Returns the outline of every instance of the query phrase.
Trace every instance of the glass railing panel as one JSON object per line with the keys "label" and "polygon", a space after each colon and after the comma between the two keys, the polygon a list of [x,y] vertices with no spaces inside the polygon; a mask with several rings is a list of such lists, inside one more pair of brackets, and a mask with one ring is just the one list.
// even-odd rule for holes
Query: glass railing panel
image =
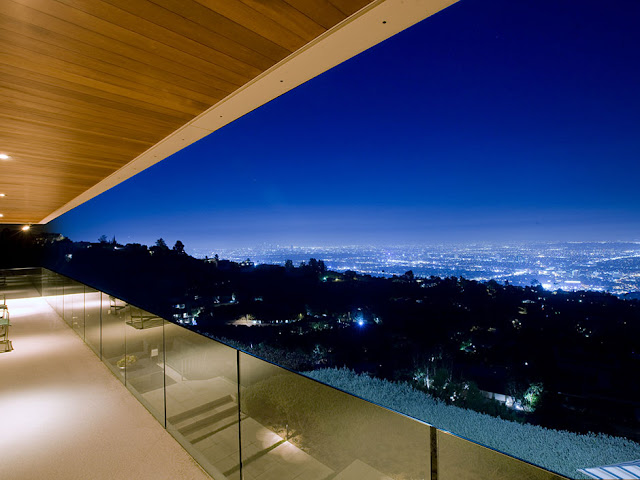
{"label": "glass railing panel", "polygon": [[430,427],[426,425],[281,368],[240,352],[242,467],[244,478],[277,478],[283,480],[302,478],[310,480],[384,479],[405,480],[430,478]]}
{"label": "glass railing panel", "polygon": [[55,297],[57,293],[56,284],[56,274],[48,270],[44,269],[46,277],[46,296],[47,300],[55,311],[56,308],[56,301]]}
{"label": "glass railing panel", "polygon": [[72,295],[75,293],[74,290],[73,282],[69,279],[65,277],[61,277],[62,282],[63,294],[62,317],[66,323],[70,326],[72,325],[73,313],[73,299]]}
{"label": "glass railing panel", "polygon": [[55,285],[56,307],[56,311],[61,318],[63,317],[64,309],[64,277],[60,276],[61,275],[56,275],[54,281]]}
{"label": "glass railing panel", "polygon": [[125,348],[125,339],[126,303],[108,294],[102,293],[101,298],[102,340],[102,360],[123,383],[125,382],[125,369],[126,365]]}
{"label": "glass railing panel", "polygon": [[238,391],[237,376],[237,351],[231,348],[172,323],[165,321],[166,398],[167,428],[194,458],[216,479],[240,480],[239,467],[239,436],[237,395]]}
{"label": "glass railing panel", "polygon": [[84,285],[80,283],[65,277],[60,277],[63,284],[63,317],[66,323],[82,338],[84,338]]}
{"label": "glass railing panel", "polygon": [[48,302],[49,302],[50,292],[50,273],[47,269],[42,269],[42,297]]}
{"label": "glass railing panel", "polygon": [[17,298],[26,298],[41,297],[42,288],[40,272],[40,268],[17,268],[13,269],[0,269],[0,294],[8,299]]}
{"label": "glass railing panel", "polygon": [[125,312],[125,336],[126,354],[125,361],[126,371],[125,378],[127,387],[138,399],[159,421],[164,426],[165,422],[164,399],[164,362],[163,339],[163,320],[157,316],[132,305],[127,305]]}
{"label": "glass railing panel", "polygon": [[85,308],[84,289],[84,285],[74,281],[71,290],[72,314],[72,321],[71,326],[78,336],[84,340],[85,336]]}
{"label": "glass railing panel", "polygon": [[98,357],[101,357],[101,293],[91,287],[85,286],[85,341]]}
{"label": "glass railing panel", "polygon": [[43,286],[44,286],[43,282],[44,278],[43,273],[43,269],[39,267],[29,269],[27,276],[31,284],[35,289],[38,292],[39,296],[43,296]]}
{"label": "glass railing panel", "polygon": [[52,306],[51,297],[51,292],[50,273],[47,269],[42,269],[42,296],[49,305]]}
{"label": "glass railing panel", "polygon": [[61,301],[60,276],[56,273],[50,271],[49,280],[49,295],[50,303],[52,307],[57,314],[61,316],[61,307],[60,309]]}
{"label": "glass railing panel", "polygon": [[45,298],[54,311],[56,310],[56,300],[55,296],[57,292],[55,286],[55,274],[49,270],[43,269],[45,277],[46,290],[43,286],[43,295],[45,295]]}
{"label": "glass railing panel", "polygon": [[566,478],[530,464],[445,432],[439,430],[437,434],[438,456],[438,480],[509,480],[516,479],[539,480],[561,480]]}

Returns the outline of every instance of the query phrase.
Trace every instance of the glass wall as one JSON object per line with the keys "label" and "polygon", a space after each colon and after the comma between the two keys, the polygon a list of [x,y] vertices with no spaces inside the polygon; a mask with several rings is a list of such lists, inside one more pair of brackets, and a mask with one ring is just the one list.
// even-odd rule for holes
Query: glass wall
{"label": "glass wall", "polygon": [[478,480],[524,478],[536,480],[560,480],[561,476],[445,432],[249,355],[142,310],[115,297],[43,269],[41,292],[51,306],[85,341],[120,380],[215,480],[243,480],[256,479],[357,480]]}

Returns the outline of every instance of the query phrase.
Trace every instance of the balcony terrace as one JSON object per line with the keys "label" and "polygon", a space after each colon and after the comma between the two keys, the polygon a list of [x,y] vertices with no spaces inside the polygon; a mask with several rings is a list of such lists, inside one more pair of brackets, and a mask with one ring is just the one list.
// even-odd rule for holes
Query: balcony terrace
{"label": "balcony terrace", "polygon": [[[3,479],[58,478],[147,478],[280,480],[559,479],[564,477],[476,444],[269,363],[160,318],[111,295],[44,269],[7,271],[0,281],[0,294],[6,295],[13,350],[0,353],[0,408],[2,420],[0,475]],[[300,0],[281,2],[227,0],[135,1],[8,0],[0,3],[3,68],[0,86],[5,101],[0,149],[4,178],[0,224],[45,224],[301,84],[452,4],[454,0]]]}
{"label": "balcony terrace", "polygon": [[2,478],[9,479],[54,478],[83,478],[102,479],[125,478],[157,479],[162,478],[203,480],[209,477],[193,459],[105,367],[87,346],[72,331],[26,278],[12,275],[2,289],[6,294],[11,319],[10,336],[14,350],[0,358],[0,409],[3,413],[0,447],[2,454]]}

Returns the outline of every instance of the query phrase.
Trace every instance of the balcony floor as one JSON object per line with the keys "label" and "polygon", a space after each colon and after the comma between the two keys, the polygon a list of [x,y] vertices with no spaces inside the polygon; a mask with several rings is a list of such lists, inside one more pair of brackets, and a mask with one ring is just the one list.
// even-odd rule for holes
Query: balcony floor
{"label": "balcony floor", "polygon": [[14,350],[0,355],[0,477],[7,480],[37,479],[178,479],[211,480],[192,458],[110,372],[82,340],[64,323],[43,298],[25,288],[22,292],[13,292],[7,301],[12,323],[10,334]]}

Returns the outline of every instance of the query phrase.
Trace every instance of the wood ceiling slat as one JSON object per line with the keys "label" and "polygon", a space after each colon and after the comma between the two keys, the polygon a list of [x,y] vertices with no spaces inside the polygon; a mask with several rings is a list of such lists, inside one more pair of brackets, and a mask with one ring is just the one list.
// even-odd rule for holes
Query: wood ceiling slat
{"label": "wood ceiling slat", "polygon": [[[218,13],[239,24],[247,26],[251,30],[290,51],[294,51],[301,47],[309,41],[308,35],[304,37],[288,29],[277,22],[237,0],[195,0],[205,7]],[[175,2],[180,0],[172,0]]]}
{"label": "wood ceiling slat", "polygon": [[[239,62],[252,66],[260,70],[265,70],[282,58],[286,56],[288,52],[274,44],[282,54],[271,51],[266,53],[260,45],[253,44],[253,48],[259,48],[264,51],[255,50],[232,40],[214,30],[209,30],[186,18],[147,0],[137,0],[133,2],[129,0],[103,0],[112,5],[141,19],[146,19],[148,23],[154,24],[167,31],[173,31],[184,38],[188,37],[212,51],[217,51]],[[75,2],[79,0],[57,0],[65,2]],[[137,29],[146,35],[146,30]]]}
{"label": "wood ceiling slat", "polygon": [[[91,172],[81,171],[76,168],[65,169],[59,166],[56,172],[56,178],[68,179],[72,179],[85,185],[90,184],[98,179],[103,178],[113,172],[105,169],[99,169],[91,170]],[[14,178],[25,178],[31,184],[33,177],[42,178],[49,176],[52,170],[51,165],[43,168],[32,167],[28,169],[5,172],[7,173],[3,175],[3,181],[9,182]]]}
{"label": "wood ceiling slat", "polygon": [[26,159],[20,163],[3,169],[3,179],[5,176],[25,174],[28,175],[30,171],[36,179],[40,174],[50,174],[56,172],[69,175],[76,175],[83,178],[101,178],[112,173],[118,167],[112,166],[102,166],[92,165],[90,169],[77,169],[78,164],[74,162],[62,161],[56,161],[54,162],[35,159]]}
{"label": "wood ceiling slat", "polygon": [[124,157],[134,154],[136,156],[146,150],[145,146],[138,144],[133,145],[129,142],[122,140],[117,141],[113,140],[106,142],[104,138],[100,137],[101,142],[88,143],[78,140],[83,137],[89,137],[89,135],[70,134],[68,131],[53,131],[52,129],[39,127],[35,125],[28,129],[9,128],[5,127],[0,134],[0,141],[5,142],[6,144],[30,142],[35,146],[39,144],[53,148],[59,148],[63,151],[68,151],[77,153],[91,157],[100,153],[101,150],[110,150],[114,156],[121,155]]}
{"label": "wood ceiling slat", "polygon": [[[161,68],[148,62],[143,64],[139,61],[74,39],[40,27],[36,25],[23,23],[4,15],[0,15],[0,27],[14,34],[23,36],[48,47],[64,49],[72,55],[76,54],[93,59],[98,59],[108,68],[115,67],[130,72],[135,72],[141,75],[175,86],[179,86],[188,91],[209,95],[215,90],[228,94],[235,90],[239,86],[208,75],[202,75],[199,71],[189,68],[176,69],[176,74],[165,67],[175,66],[175,62],[165,62]],[[159,57],[155,57],[156,61],[163,60]],[[27,48],[26,44],[22,45]]]}
{"label": "wood ceiling slat", "polygon": [[[122,99],[133,100],[146,104],[146,108],[156,109],[160,107],[169,114],[178,113],[186,114],[192,117],[200,113],[207,108],[207,104],[187,99],[183,97],[177,97],[166,94],[155,95],[141,91],[139,87],[134,90],[126,86],[134,84],[112,76],[101,76],[99,73],[86,68],[62,62],[56,59],[42,55],[5,43],[0,54],[0,62],[5,66],[16,68],[40,74],[49,78],[48,83],[55,85],[62,83],[71,84],[73,89],[87,87],[103,95],[114,95]],[[28,61],[23,60],[28,57]]]}
{"label": "wood ceiling slat", "polygon": [[[84,183],[78,182],[77,179],[62,177],[58,183],[54,178],[49,179],[43,177],[36,182],[27,184],[27,194],[35,198],[41,198],[40,191],[44,188],[55,188],[56,190],[58,199],[65,199],[66,195],[71,194],[79,195],[83,191]],[[15,177],[10,179],[14,183],[23,183],[26,179],[19,177]],[[7,213],[5,213],[5,218],[3,218],[3,222],[7,221]],[[5,212],[9,212],[11,211],[5,208]]]}
{"label": "wood ceiling slat", "polygon": [[20,81],[19,77],[4,75],[2,79],[3,91],[6,95],[19,99],[27,99],[36,104],[50,106],[57,109],[66,114],[74,116],[81,120],[87,115],[92,119],[97,117],[112,124],[115,116],[118,120],[117,125],[137,131],[143,129],[157,135],[163,132],[169,132],[176,128],[177,122],[174,118],[171,122],[142,115],[139,111],[130,112],[121,110],[103,105],[99,108],[85,99],[77,99],[70,103],[68,98],[59,91],[49,91],[45,89],[49,86],[37,82],[29,81]]}
{"label": "wood ceiling slat", "polygon": [[342,21],[346,18],[346,15],[344,14],[327,0],[285,0],[287,4],[291,5],[294,8],[315,21],[327,29]]}
{"label": "wood ceiling slat", "polygon": [[4,210],[5,218],[7,214],[16,215],[22,215],[36,209],[46,209],[51,207],[49,205],[52,200],[58,201],[63,200],[58,187],[50,185],[40,185],[36,187],[35,185],[30,185],[23,189],[20,189],[19,194],[8,189],[6,194],[10,195],[12,202],[11,210]]}
{"label": "wood ceiling slat", "polygon": [[[136,131],[108,122],[101,118],[75,114],[73,116],[66,113],[57,108],[47,108],[47,105],[30,103],[11,97],[11,91],[0,87],[0,95],[3,99],[3,106],[0,115],[12,116],[16,118],[23,118],[54,125],[62,125],[68,128],[121,138],[127,138],[153,144],[157,139],[155,135],[145,129],[137,129]],[[81,122],[82,129],[77,128]]]}
{"label": "wood ceiling slat", "polygon": [[[213,48],[206,43],[202,43],[200,38],[191,36],[188,29],[180,28],[180,32],[170,25],[166,28],[155,22],[105,2],[96,1],[89,3],[79,0],[56,0],[49,3],[53,6],[47,10],[58,17],[75,24],[117,39],[134,46],[142,42],[146,50],[153,44],[156,48],[166,48],[173,45],[179,51],[185,51],[196,57],[204,58],[214,64],[250,78],[262,71],[271,61],[265,57],[257,56],[248,62],[244,61],[241,57],[249,58],[248,49],[230,48],[235,54],[230,54],[222,50],[231,45],[221,44]],[[128,1],[129,7],[135,11],[135,7],[142,0]],[[30,0],[12,0],[22,2],[27,2]]]}
{"label": "wood ceiling slat", "polygon": [[99,90],[80,84],[66,81],[14,66],[8,69],[4,63],[0,63],[0,75],[8,78],[12,76],[23,81],[33,81],[38,83],[47,91],[61,93],[72,101],[86,101],[91,104],[102,105],[132,113],[138,113],[152,117],[156,117],[173,124],[180,125],[194,117],[188,114],[134,99],[124,97]]}
{"label": "wood ceiling slat", "polygon": [[[19,164],[17,163],[7,168],[9,169],[25,167],[28,168],[35,166],[47,167],[56,164],[62,166],[68,166],[70,168],[78,170],[77,167],[83,165],[82,157],[77,157],[72,155],[62,156],[58,155],[56,159],[49,159],[38,156],[30,156]],[[119,167],[119,162],[115,161],[111,161],[101,158],[91,162],[90,167],[86,168],[87,171],[92,171],[95,169],[102,169],[111,172]],[[84,160],[85,164],[86,166],[86,160]]]}
{"label": "wood ceiling slat", "polygon": [[[205,35],[210,36],[212,32],[224,39],[225,43],[231,41],[260,54],[276,62],[287,56],[299,47],[287,48],[252,30],[235,22],[227,17],[202,5],[194,0],[153,0],[153,4],[157,4],[167,11],[185,18],[202,29]],[[113,3],[122,3],[122,0],[104,0]],[[213,36],[210,41],[217,43]],[[152,3],[139,1],[135,3]]]}
{"label": "wood ceiling slat", "polygon": [[[45,165],[49,165],[53,167],[58,164],[68,164],[79,170],[86,170],[94,167],[97,167],[115,171],[120,167],[123,160],[122,158],[114,158],[113,156],[108,159],[102,158],[94,158],[82,155],[73,154],[73,152],[63,155],[58,152],[43,147],[36,152],[28,150],[20,151],[20,160],[26,166],[40,162]],[[51,176],[55,177],[55,172],[52,167]]]}
{"label": "wood ceiling slat", "polygon": [[[38,189],[32,188],[33,192],[19,198],[13,197],[13,204],[9,213],[5,213],[3,220],[7,223],[29,223],[29,217],[36,212],[42,211],[46,213],[48,208],[48,203],[52,200],[58,201],[62,199],[58,193],[50,186],[42,185]],[[16,220],[12,221],[6,217],[9,215]],[[41,200],[43,198],[49,199],[47,201]]]}
{"label": "wood ceiling slat", "polygon": [[[175,84],[142,74],[138,72],[126,69],[116,65],[106,63],[93,57],[87,56],[24,36],[12,35],[7,35],[4,45],[7,53],[14,53],[7,49],[14,46],[16,54],[22,50],[40,55],[54,67],[63,68],[67,65],[80,75],[84,75],[90,78],[100,79],[116,85],[122,86],[145,93],[150,92],[162,92],[170,98],[187,99],[193,99],[205,105],[210,105],[220,100],[230,93],[230,90],[226,91],[209,88],[207,94],[183,88],[181,84]],[[25,58],[30,58],[29,54],[25,52]]]}
{"label": "wood ceiling slat", "polygon": [[62,115],[44,113],[25,108],[15,108],[8,104],[6,98],[3,107],[0,111],[0,116],[6,123],[15,122],[22,120],[28,123],[48,128],[53,130],[62,129],[74,132],[82,136],[87,135],[93,136],[96,138],[102,137],[106,141],[122,141],[134,143],[148,148],[156,143],[150,135],[146,140],[137,135],[133,135],[131,131],[122,131],[118,132],[111,129],[95,125],[88,122],[83,122],[82,129],[78,127],[77,119]]}
{"label": "wood ceiling slat", "polygon": [[[0,133],[0,138],[5,142],[26,142],[30,140],[32,145],[48,145],[52,148],[59,148],[63,151],[74,152],[89,156],[99,155],[101,150],[109,149],[114,156],[121,155],[125,156],[141,152],[147,149],[148,145],[121,139],[109,139],[91,134],[84,134],[63,129],[57,130],[47,127],[33,124],[28,128],[20,129],[16,121],[14,126],[5,126]],[[89,138],[96,139],[92,144],[80,139]]]}
{"label": "wood ceiling slat", "polygon": [[[119,167],[102,167],[90,170],[79,168],[82,164],[77,162],[59,162],[55,160],[51,160],[45,161],[41,159],[35,159],[31,157],[25,157],[25,167],[19,168],[10,168],[6,169],[6,175],[3,174],[3,181],[4,188],[8,189],[12,186],[5,180],[10,174],[19,175],[31,176],[27,182],[37,181],[39,177],[34,173],[38,171],[48,178],[55,179],[57,175],[55,168],[58,167],[62,168],[68,164],[69,171],[84,172],[83,174],[95,178],[103,178],[116,171]],[[30,167],[37,161],[45,165],[40,171]],[[59,173],[64,173],[62,169]],[[99,177],[102,172],[103,176]]]}
{"label": "wood ceiling slat", "polygon": [[341,11],[347,17],[351,15],[362,8],[371,3],[370,0],[328,0],[333,6]]}
{"label": "wood ceiling slat", "polygon": [[292,7],[283,0],[270,0],[266,2],[263,0],[240,0],[245,4],[271,19],[279,23],[285,27],[303,38],[308,42],[325,32],[327,29],[310,18]]}
{"label": "wood ceiling slat", "polygon": [[121,166],[124,159],[122,155],[117,155],[113,154],[105,155],[98,151],[91,156],[78,154],[68,149],[62,151],[58,148],[45,145],[41,142],[27,147],[19,147],[13,152],[27,165],[31,162],[44,162],[50,164],[58,162],[73,164],[77,166],[85,165],[85,168],[91,168],[97,166],[116,169]]}
{"label": "wood ceiling slat", "polygon": [[[58,188],[50,185],[39,185],[37,189],[33,185],[21,190],[21,195],[17,198],[14,193],[11,197],[13,206],[10,211],[11,215],[16,216],[28,214],[32,214],[34,210],[45,210],[49,208],[49,203],[53,200],[59,201],[63,199]],[[8,215],[5,212],[5,217]],[[26,190],[30,190],[28,193]]]}
{"label": "wood ceiling slat", "polygon": [[[73,138],[75,137],[84,139],[80,144],[94,145],[107,144],[113,142],[118,142],[124,147],[128,146],[127,151],[131,152],[132,150],[140,148],[148,148],[155,143],[151,140],[144,140],[103,132],[93,131],[86,128],[78,128],[76,123],[72,124],[53,121],[40,115],[13,110],[13,115],[10,110],[3,108],[0,112],[0,117],[5,119],[5,124],[12,124],[26,132],[40,133],[45,132],[51,132],[53,136],[64,139],[68,137]],[[11,132],[13,128],[9,128],[7,131]]]}
{"label": "wood ceiling slat", "polygon": [[39,174],[34,180],[35,173],[9,174],[3,177],[7,183],[25,183],[32,187],[38,187],[44,185],[48,185],[52,187],[60,187],[60,191],[64,195],[63,189],[68,189],[71,194],[77,194],[83,191],[87,185],[91,185],[97,177],[93,177],[89,175],[83,174],[72,175],[67,173],[62,173],[54,177],[46,175],[46,169],[43,174]]}
{"label": "wood ceiling slat", "polygon": [[[83,42],[90,40],[93,34],[98,33],[106,38],[107,43],[114,42],[111,48],[115,53],[124,53],[131,47],[138,48],[150,55],[157,55],[187,65],[194,65],[217,76],[225,75],[229,72],[241,85],[261,72],[260,68],[245,64],[229,56],[169,30],[106,4],[97,1],[91,3],[93,15],[51,0],[33,4],[28,0],[2,0],[0,4],[20,3],[23,8],[29,8],[33,5],[31,9],[62,21],[69,26],[75,27],[73,36]],[[104,9],[110,9],[109,15],[105,17]],[[57,26],[56,30],[65,31],[64,27]],[[112,17],[115,23],[105,20]],[[47,19],[47,23],[51,23],[52,19]]]}
{"label": "wood ceiling slat", "polygon": [[[163,44],[153,44],[152,49],[145,49],[143,44],[130,45],[121,41],[87,29],[30,8],[15,8],[11,2],[3,0],[0,4],[0,13],[5,17],[19,22],[23,29],[22,34],[26,34],[25,30],[31,26],[38,29],[54,41],[64,46],[70,37],[75,45],[84,44],[97,49],[96,56],[101,58],[103,52],[109,52],[112,57],[128,59],[128,66],[135,68],[136,63],[143,68],[151,67],[170,72],[182,78],[187,76],[204,85],[211,85],[222,90],[229,86],[237,88],[245,83],[249,78],[218,66],[214,64],[171,47],[163,48]],[[212,83],[217,81],[223,84]]]}

